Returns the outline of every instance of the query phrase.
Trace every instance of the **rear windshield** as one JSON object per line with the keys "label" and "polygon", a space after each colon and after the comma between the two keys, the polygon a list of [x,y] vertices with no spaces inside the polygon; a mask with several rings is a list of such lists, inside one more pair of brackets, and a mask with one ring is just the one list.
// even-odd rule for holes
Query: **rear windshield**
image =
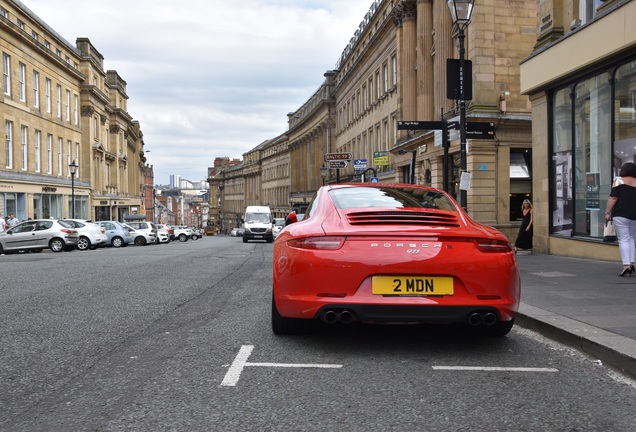
{"label": "rear windshield", "polygon": [[429,208],[453,211],[457,211],[451,200],[444,193],[415,188],[375,187],[352,187],[346,188],[333,189],[329,193],[337,208],[344,209],[372,207],[399,208]]}

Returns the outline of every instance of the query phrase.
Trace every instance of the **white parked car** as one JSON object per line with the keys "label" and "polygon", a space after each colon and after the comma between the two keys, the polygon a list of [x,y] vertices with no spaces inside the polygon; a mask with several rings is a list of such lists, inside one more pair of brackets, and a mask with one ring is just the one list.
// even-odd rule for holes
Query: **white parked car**
{"label": "white parked car", "polygon": [[157,229],[157,243],[168,243],[173,239],[174,233],[173,229],[169,226],[164,224],[158,224],[156,225]]}
{"label": "white parked car", "polygon": [[124,223],[123,226],[128,229],[133,239],[132,244],[139,246],[144,246],[144,245],[156,243],[156,236],[155,232],[147,231],[143,229],[138,229],[134,228],[126,223]]}
{"label": "white parked car", "polygon": [[285,218],[274,218],[273,233],[273,237],[276,238],[285,225]]}
{"label": "white parked car", "polygon": [[127,222],[125,225],[129,226],[132,230],[131,233],[133,236],[133,244],[138,245],[152,244],[157,242],[157,226],[153,222],[143,221],[135,221],[133,222]]}
{"label": "white parked car", "polygon": [[184,226],[178,226],[174,225],[176,226],[171,226],[174,232],[174,239],[178,239],[180,242],[184,242],[189,239],[196,240],[201,237],[200,233],[194,230],[190,227]]}
{"label": "white parked car", "polygon": [[108,236],[106,234],[105,229],[101,226],[89,220],[77,219],[62,219],[66,222],[73,226],[78,231],[79,237],[76,248],[80,250],[84,250],[95,249],[99,247],[103,247],[109,244]]}

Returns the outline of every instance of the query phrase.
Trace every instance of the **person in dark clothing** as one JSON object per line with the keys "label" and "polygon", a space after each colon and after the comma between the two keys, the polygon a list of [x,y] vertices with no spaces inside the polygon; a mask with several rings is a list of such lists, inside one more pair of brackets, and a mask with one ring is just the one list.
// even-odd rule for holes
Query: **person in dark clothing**
{"label": "person in dark clothing", "polygon": [[523,215],[523,219],[515,244],[515,254],[518,249],[527,250],[532,250],[533,246],[533,207],[531,202],[527,199],[523,201],[521,208]]}
{"label": "person in dark clothing", "polygon": [[636,235],[636,164],[629,162],[621,166],[620,175],[620,181],[615,182],[610,192],[605,214],[605,219],[613,221],[619,246],[619,250],[623,266],[623,268],[619,276],[630,276],[635,273],[634,263],[635,259],[635,254],[634,239]]}

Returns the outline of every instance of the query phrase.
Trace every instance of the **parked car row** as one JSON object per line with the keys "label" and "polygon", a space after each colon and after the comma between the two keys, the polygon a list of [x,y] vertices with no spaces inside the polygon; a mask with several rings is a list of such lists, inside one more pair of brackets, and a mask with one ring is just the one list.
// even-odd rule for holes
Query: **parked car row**
{"label": "parked car row", "polygon": [[167,243],[175,239],[183,242],[191,239],[195,240],[201,237],[200,233],[188,227],[180,226],[176,229],[168,225],[149,222],[133,222],[123,223],[116,221],[96,221],[77,219],[37,219],[25,221],[5,231],[0,233],[0,254],[16,252],[40,252],[44,249],[49,249],[54,252],[66,251],[77,249],[82,251],[107,246],[116,248],[125,247],[131,244],[140,246],[157,243]]}

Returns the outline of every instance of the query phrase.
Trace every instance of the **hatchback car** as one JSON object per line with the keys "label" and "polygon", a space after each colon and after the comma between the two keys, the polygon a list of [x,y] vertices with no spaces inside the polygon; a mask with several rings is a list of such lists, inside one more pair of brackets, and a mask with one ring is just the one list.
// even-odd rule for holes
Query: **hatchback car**
{"label": "hatchback car", "polygon": [[173,240],[174,236],[174,231],[170,226],[163,224],[157,224],[157,243],[168,243]]}
{"label": "hatchback car", "polygon": [[136,245],[140,245],[151,244],[156,243],[157,239],[157,229],[156,225],[152,222],[144,221],[139,222],[135,221],[136,222],[128,222],[124,224],[132,229],[131,233],[133,236],[133,243]]}
{"label": "hatchback car", "polygon": [[64,250],[73,250],[78,243],[79,237],[78,231],[70,224],[64,220],[42,219],[37,219],[23,222],[1,233],[0,234],[0,253],[10,252],[27,251],[39,252],[45,249],[50,249],[54,252],[60,252]]}
{"label": "hatchback car", "polygon": [[82,250],[94,249],[108,245],[108,238],[105,232],[105,229],[97,224],[93,223],[92,221],[76,219],[64,219],[64,221],[72,225],[78,232],[80,237],[77,244],[77,249]]}
{"label": "hatchback car", "polygon": [[306,330],[313,319],[328,323],[404,323],[461,324],[476,333],[503,336],[512,329],[519,305],[521,282],[516,259],[508,239],[498,230],[474,221],[444,190],[409,184],[361,184],[322,186],[309,205],[302,223],[293,223],[281,231],[274,244],[273,265],[272,328],[275,333],[291,333]]}
{"label": "hatchback car", "polygon": [[134,240],[129,230],[121,223],[117,221],[99,221],[98,224],[104,228],[108,237],[109,244],[113,247],[117,248],[122,247],[128,246]]}
{"label": "hatchback car", "polygon": [[126,223],[122,224],[130,233],[133,239],[132,241],[133,245],[142,246],[156,243],[156,234],[153,232],[149,232],[144,230],[136,229]]}

